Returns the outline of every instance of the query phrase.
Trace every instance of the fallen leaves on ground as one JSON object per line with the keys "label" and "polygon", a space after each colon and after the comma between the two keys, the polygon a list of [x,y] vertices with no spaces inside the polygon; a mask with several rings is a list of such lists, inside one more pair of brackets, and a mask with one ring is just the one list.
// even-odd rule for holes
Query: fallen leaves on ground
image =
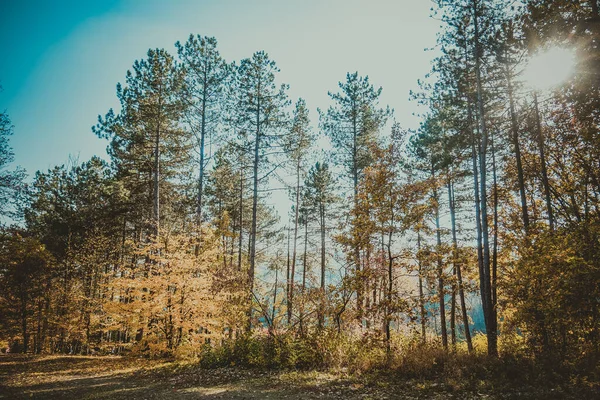
{"label": "fallen leaves on ground", "polygon": [[395,376],[391,372],[360,376],[352,376],[345,372],[255,370],[236,367],[202,369],[193,363],[168,360],[151,360],[143,358],[107,357],[0,355],[0,399],[102,399],[336,399],[458,399],[557,398],[583,398],[576,393],[559,392],[552,388],[531,388],[525,387],[497,390],[459,388],[436,381],[424,381]]}

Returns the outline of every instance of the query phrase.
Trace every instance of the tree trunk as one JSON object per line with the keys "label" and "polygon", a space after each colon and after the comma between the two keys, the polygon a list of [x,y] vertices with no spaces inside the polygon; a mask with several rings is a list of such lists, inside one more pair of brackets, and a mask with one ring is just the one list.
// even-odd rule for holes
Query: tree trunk
{"label": "tree trunk", "polygon": [[197,208],[197,216],[198,224],[201,225],[202,221],[203,193],[204,167],[205,133],[206,135],[206,106],[207,100],[206,93],[208,84],[207,81],[207,73],[206,68],[204,72],[203,92],[201,110],[201,120],[200,143],[200,159],[198,185]]}
{"label": "tree trunk", "polygon": [[296,180],[295,201],[294,212],[295,210],[294,222],[294,226],[293,247],[291,264],[290,281],[289,293],[290,293],[287,311],[288,313],[288,321],[291,321],[293,312],[293,299],[294,295],[295,273],[297,254],[298,220],[299,222],[299,198],[300,190],[299,192],[300,184],[300,158],[298,158],[296,168]]}
{"label": "tree trunk", "polygon": [[454,187],[451,181],[449,179],[448,184],[449,201],[452,229],[453,251],[453,258],[454,268],[456,272],[457,285],[462,314],[465,336],[469,353],[473,352],[473,348],[469,325],[469,321],[466,306],[462,276],[462,268],[458,256],[457,234],[456,223],[456,206],[454,192]]}
{"label": "tree trunk", "polygon": [[320,225],[321,235],[321,276],[320,285],[321,293],[320,306],[318,322],[319,330],[324,326],[325,298],[326,294],[325,289],[325,278],[326,270],[325,265],[326,257],[326,250],[325,243],[326,239],[325,216],[325,204],[320,204],[319,206],[321,226]]}
{"label": "tree trunk", "polygon": [[496,291],[497,273],[497,263],[498,241],[498,190],[497,179],[496,158],[494,142],[493,134],[491,143],[492,149],[492,162],[493,184],[494,189],[493,202],[493,237],[492,260],[491,283],[491,289],[492,307],[496,310],[497,304],[497,295]]}
{"label": "tree trunk", "polygon": [[454,216],[454,206],[452,196],[451,174],[449,170],[446,172],[448,181],[447,185],[449,202],[449,207],[451,215],[452,235],[453,242],[452,259],[452,270],[451,293],[450,322],[451,342],[453,349],[455,349],[457,337],[456,336],[456,307],[457,284],[456,282],[457,278],[457,274],[456,229],[455,222],[452,217]]}
{"label": "tree trunk", "polygon": [[34,350],[35,354],[39,354],[41,351],[41,344],[40,339],[41,341],[42,323],[42,299],[38,299],[37,321],[36,334]]}
{"label": "tree trunk", "polygon": [[238,249],[238,271],[241,271],[242,262],[243,226],[243,170],[240,165],[240,185],[239,208],[239,226]]}
{"label": "tree trunk", "polygon": [[548,178],[546,161],[544,147],[544,138],[541,123],[537,92],[534,90],[534,102],[536,122],[537,138],[540,156],[541,171],[542,177],[542,181],[550,229],[552,232],[554,229],[554,220],[551,199],[549,180]]}
{"label": "tree trunk", "polygon": [[453,279],[451,285],[451,298],[450,317],[450,321],[451,341],[452,347],[455,348],[456,344],[456,292],[457,292],[455,280],[456,280],[456,265],[454,264],[452,269]]}
{"label": "tree trunk", "polygon": [[438,296],[442,342],[444,348],[447,349],[448,344],[445,309],[445,296],[443,270],[441,251],[441,234],[439,210],[439,200],[437,188],[437,184],[435,181],[435,174],[433,166],[431,172],[434,183],[433,195],[435,203],[435,211],[436,231],[437,247],[436,252],[438,283]]}
{"label": "tree trunk", "polygon": [[256,244],[257,222],[258,189],[258,177],[259,155],[261,134],[260,125],[260,81],[258,87],[256,121],[256,128],[254,148],[253,177],[253,197],[252,216],[251,235],[249,260],[248,283],[249,290],[248,297],[248,302],[249,300],[247,331],[251,331],[252,315],[252,302],[255,267]]}
{"label": "tree trunk", "polygon": [[308,234],[308,219],[306,214],[304,217],[304,226],[305,230],[304,235],[304,244],[303,265],[302,288],[301,287],[302,300],[300,308],[300,329],[302,336],[304,333],[304,307],[306,283],[307,261],[307,256]]}
{"label": "tree trunk", "polygon": [[509,103],[509,108],[511,123],[511,136],[514,149],[520,197],[521,203],[522,220],[524,225],[525,231],[527,234],[529,227],[529,222],[527,201],[526,196],[524,176],[519,140],[518,123],[515,109],[511,74],[507,63],[505,65],[505,72],[507,83]]}
{"label": "tree trunk", "polygon": [[273,303],[272,308],[271,319],[272,323],[268,326],[272,329],[274,328],[275,315],[276,305],[277,296],[278,280],[278,273],[279,269],[278,265],[276,265],[275,272],[275,281],[274,288]]}
{"label": "tree trunk", "polygon": [[[290,244],[291,229],[288,225],[287,232],[287,252],[286,275],[286,307],[289,307],[290,297],[290,281],[291,275]],[[291,323],[291,314],[288,309],[287,316],[287,324],[290,325]]]}
{"label": "tree trunk", "polygon": [[479,35],[479,25],[478,0],[473,0],[474,28],[475,52],[475,61],[479,126],[481,137],[481,144],[479,148],[479,163],[481,206],[481,226],[483,258],[483,285],[480,289],[482,293],[482,303],[484,303],[484,313],[487,314],[486,329],[488,352],[489,356],[497,356],[497,330],[496,311],[492,304],[491,294],[490,269],[490,253],[487,208],[487,199],[486,154],[488,142],[488,136],[485,118],[485,109],[484,105],[481,72],[481,47]]}
{"label": "tree trunk", "polygon": [[419,296],[419,305],[421,317],[420,320],[421,324],[421,328],[422,340],[424,344],[426,341],[426,314],[424,293],[423,286],[423,275],[421,257],[421,240],[420,229],[417,232],[417,252],[418,274]]}
{"label": "tree trunk", "polygon": [[[474,199],[476,230],[477,256],[480,290],[482,302],[482,307],[485,311],[486,304],[485,297],[486,292],[482,289],[485,285],[483,260],[481,219],[479,185],[479,174],[477,156],[477,140],[473,126],[473,113],[470,96],[467,95],[466,104],[467,108],[468,132],[471,138],[471,149],[472,167],[473,179]],[[468,69],[468,49],[465,42],[465,64]],[[489,315],[485,312],[483,313],[486,327],[488,324],[487,319]]]}
{"label": "tree trunk", "polygon": [[25,287],[22,287],[20,291],[21,313],[21,326],[23,342],[22,352],[26,354],[28,350],[29,334],[27,320],[27,291]]}
{"label": "tree trunk", "polygon": [[154,147],[154,160],[153,189],[153,214],[155,233],[156,238],[158,238],[160,229],[160,192],[159,188],[160,176],[160,138],[161,134],[160,127],[160,108],[161,106],[159,102],[159,112],[158,114],[156,131]]}
{"label": "tree trunk", "polygon": [[[353,195],[354,194],[353,200],[355,209],[358,209],[358,134],[356,105],[353,103],[353,112],[352,121],[353,137],[352,160]],[[355,237],[354,260],[356,270],[357,284],[356,282],[357,302],[357,318],[362,328],[362,311],[363,291],[360,260],[360,248],[358,244],[358,238]]]}
{"label": "tree trunk", "polygon": [[[388,236],[387,254],[388,258],[387,279],[387,301],[386,322],[385,326],[386,342],[386,347],[389,355],[391,351],[391,332],[390,328],[391,320],[391,312],[393,296],[393,259],[391,250],[392,242],[392,230],[390,229]],[[393,226],[393,217],[391,223]]]}

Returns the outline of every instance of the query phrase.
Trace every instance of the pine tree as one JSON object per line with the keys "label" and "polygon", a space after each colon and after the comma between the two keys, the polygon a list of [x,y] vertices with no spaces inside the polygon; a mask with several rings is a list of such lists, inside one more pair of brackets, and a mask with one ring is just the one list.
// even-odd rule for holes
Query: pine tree
{"label": "pine tree", "polygon": [[121,107],[120,113],[116,115],[111,108],[104,118],[99,117],[99,121],[93,130],[99,136],[110,140],[108,151],[118,175],[132,195],[132,212],[136,220],[131,222],[138,224],[150,221],[150,233],[158,236],[164,214],[160,210],[167,200],[176,197],[176,184],[189,155],[189,134],[181,128],[181,119],[184,108],[180,95],[183,83],[183,72],[176,66],[173,57],[163,49],[148,50],[147,59],[134,62],[133,71],[127,71],[125,86],[117,84],[117,94]]}
{"label": "pine tree", "polygon": [[296,268],[297,252],[298,226],[300,205],[301,179],[304,173],[306,159],[308,155],[308,151],[314,139],[311,129],[309,116],[305,101],[300,98],[296,103],[290,131],[284,138],[284,148],[290,161],[294,165],[295,185],[293,189],[294,203],[294,232],[292,242],[292,251],[290,271],[290,278],[287,284],[287,312],[288,324],[291,323],[293,308],[294,280]]}
{"label": "pine tree", "polygon": [[254,53],[253,57],[242,60],[235,76],[235,82],[232,86],[230,115],[229,122],[240,134],[242,142],[242,147],[251,149],[252,159],[252,212],[249,248],[248,291],[248,300],[250,304],[248,314],[248,331],[251,327],[252,315],[252,304],[254,280],[256,265],[257,229],[258,223],[259,185],[263,179],[259,176],[265,163],[267,149],[274,145],[281,137],[288,119],[285,112],[289,102],[286,92],[288,86],[284,84],[278,87],[275,82],[275,75],[279,71],[275,62],[269,59],[267,53],[261,51]]}
{"label": "pine tree", "polygon": [[[9,165],[14,161],[14,154],[9,143],[9,138],[13,133],[13,127],[10,118],[5,111],[0,114],[0,217],[16,217],[15,202],[25,176],[25,172],[22,168],[17,168],[13,170],[8,169]],[[3,89],[0,85],[0,91]]]}
{"label": "pine tree", "polygon": [[176,47],[185,72],[184,98],[187,105],[185,119],[198,142],[197,149],[199,156],[198,166],[199,164],[198,188],[196,210],[198,222],[202,222],[204,180],[206,164],[206,144],[209,139],[214,140],[219,123],[223,118],[222,111],[225,92],[224,87],[231,73],[231,68],[221,57],[217,47],[217,40],[213,37],[206,37],[190,35],[185,44],[176,43]]}
{"label": "pine tree", "polygon": [[335,180],[326,162],[321,163],[317,162],[310,170],[305,180],[306,196],[306,202],[310,213],[317,216],[320,233],[320,296],[321,296],[318,313],[318,322],[320,329],[324,324],[325,313],[326,285],[326,241],[328,218],[331,213],[330,207],[338,200],[335,189]]}
{"label": "pine tree", "polygon": [[[336,93],[328,92],[329,97],[335,102],[326,112],[320,112],[320,127],[330,139],[334,149],[333,158],[336,164],[344,168],[351,182],[353,201],[356,209],[358,199],[359,183],[365,168],[371,163],[370,146],[377,140],[377,135],[386,122],[392,111],[388,108],[379,108],[378,100],[381,94],[382,88],[375,89],[367,77],[359,77],[358,72],[347,74],[345,82],[339,82],[340,92]],[[357,246],[353,246],[351,259],[354,266],[359,284],[356,286],[358,319],[362,320],[363,292],[360,276],[361,265],[360,256],[361,249]]]}

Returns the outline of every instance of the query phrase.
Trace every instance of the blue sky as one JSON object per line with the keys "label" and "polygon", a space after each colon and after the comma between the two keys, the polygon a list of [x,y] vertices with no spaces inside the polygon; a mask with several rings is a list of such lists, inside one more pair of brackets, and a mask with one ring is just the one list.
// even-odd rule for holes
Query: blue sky
{"label": "blue sky", "polygon": [[15,163],[26,168],[29,174],[66,162],[71,154],[82,162],[95,154],[105,156],[106,142],[95,137],[90,128],[95,124],[98,115],[117,105],[115,87],[136,59],[143,58],[149,48],[163,47],[175,54],[174,42],[183,41],[192,33],[217,37],[222,55],[229,61],[240,60],[259,50],[266,50],[282,70],[278,79],[290,85],[290,98],[304,97],[311,111],[313,122],[317,120],[316,107],[326,108],[329,103],[327,91],[337,91],[337,82],[344,79],[346,72],[358,70],[360,74],[369,76],[374,85],[383,86],[382,102],[396,109],[396,119],[406,127],[417,127],[418,119],[412,116],[418,107],[408,100],[409,90],[418,88],[416,81],[429,71],[433,53],[423,50],[434,45],[439,22],[429,18],[430,0],[360,1],[351,0],[255,1],[232,0],[214,1],[192,0],[168,1],[139,0],[121,1],[64,1],[0,0],[0,82],[5,89],[0,95],[0,109],[7,110],[16,128],[11,141],[16,157]]}

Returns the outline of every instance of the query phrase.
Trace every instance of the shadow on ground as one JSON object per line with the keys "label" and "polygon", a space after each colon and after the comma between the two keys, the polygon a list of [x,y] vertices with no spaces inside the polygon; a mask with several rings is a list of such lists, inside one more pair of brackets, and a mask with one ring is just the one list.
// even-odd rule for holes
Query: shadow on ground
{"label": "shadow on ground", "polygon": [[338,375],[312,371],[303,372],[254,370],[239,368],[222,368],[205,370],[168,361],[113,357],[51,356],[11,355],[0,355],[0,399],[186,399],[400,399],[540,399],[561,399],[565,398],[582,399],[588,397],[549,388],[516,387],[509,390],[457,389],[443,382],[412,380],[393,375],[390,371],[368,378],[349,378]]}

